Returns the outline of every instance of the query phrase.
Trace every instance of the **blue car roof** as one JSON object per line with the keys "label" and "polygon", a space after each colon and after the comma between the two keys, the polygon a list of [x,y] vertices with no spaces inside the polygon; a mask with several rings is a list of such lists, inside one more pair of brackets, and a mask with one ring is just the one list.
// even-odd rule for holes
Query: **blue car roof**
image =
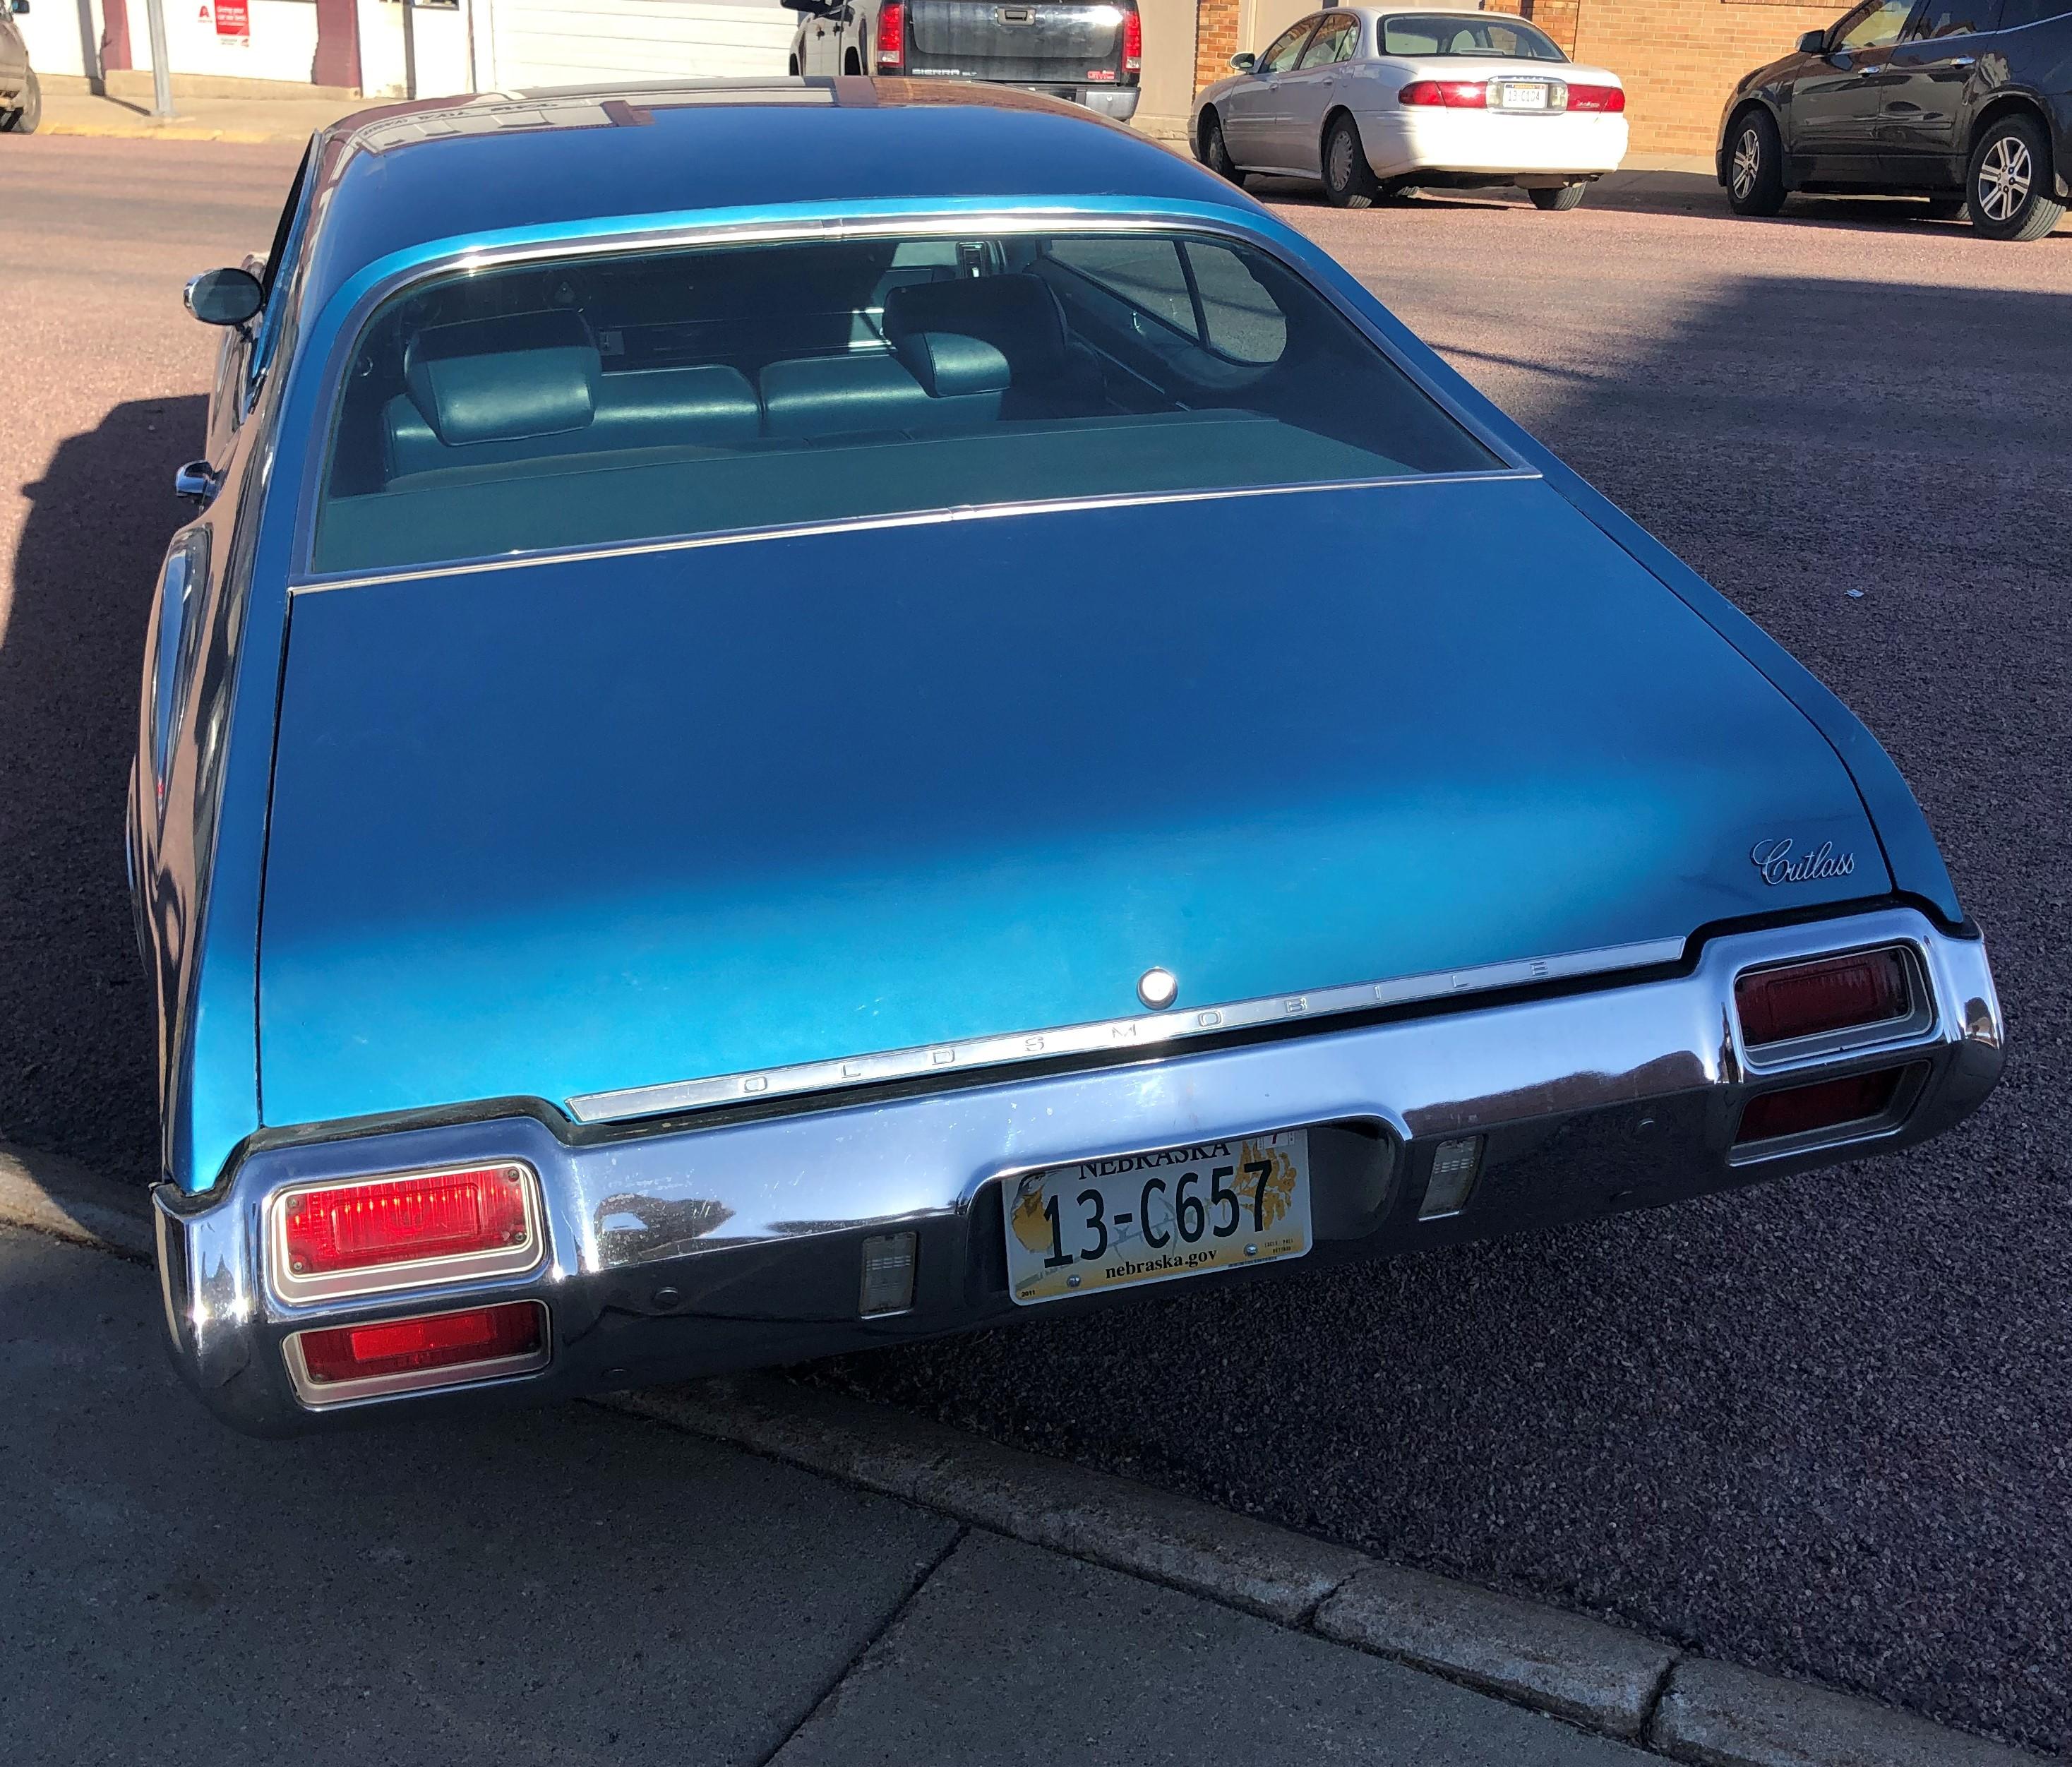
{"label": "blue car roof", "polygon": [[509,231],[590,232],[600,224],[650,215],[758,210],[805,203],[853,203],[864,211],[928,203],[1055,198],[1101,207],[1123,201],[1222,204],[1257,216],[1258,206],[1230,184],[1145,138],[1072,105],[1013,89],[954,82],[844,77],[598,87],[388,105],[348,116],[318,138],[325,294],[370,265],[438,242]]}

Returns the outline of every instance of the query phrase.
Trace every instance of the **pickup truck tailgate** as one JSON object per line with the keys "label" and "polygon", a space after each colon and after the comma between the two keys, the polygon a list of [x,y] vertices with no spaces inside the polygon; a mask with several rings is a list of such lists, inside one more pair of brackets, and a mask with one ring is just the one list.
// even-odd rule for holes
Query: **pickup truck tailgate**
{"label": "pickup truck tailgate", "polygon": [[940,76],[1027,84],[1080,84],[1122,80],[1125,8],[1112,4],[1046,3],[1046,0],[1024,0],[1024,3],[999,3],[999,0],[913,0],[908,9],[908,72],[917,76]]}

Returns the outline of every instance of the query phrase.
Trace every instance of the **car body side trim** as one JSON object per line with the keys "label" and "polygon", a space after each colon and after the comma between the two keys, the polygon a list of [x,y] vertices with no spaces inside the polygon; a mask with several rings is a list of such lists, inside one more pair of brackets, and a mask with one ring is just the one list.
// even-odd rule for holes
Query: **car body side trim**
{"label": "car body side trim", "polygon": [[1684,939],[1670,938],[1161,1013],[943,1043],[574,1096],[565,1101],[575,1120],[587,1124],[722,1107],[810,1092],[832,1091],[942,1073],[1130,1050],[1260,1026],[1652,967],[1679,960],[1684,952]]}

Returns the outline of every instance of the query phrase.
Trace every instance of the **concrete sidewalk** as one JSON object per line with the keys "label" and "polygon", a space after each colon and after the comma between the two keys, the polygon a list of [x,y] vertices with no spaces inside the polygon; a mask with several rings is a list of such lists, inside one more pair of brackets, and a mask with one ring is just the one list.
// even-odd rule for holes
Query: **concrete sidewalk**
{"label": "concrete sidewalk", "polygon": [[182,97],[175,99],[175,117],[166,120],[153,117],[148,101],[90,94],[45,92],[40,134],[250,143],[299,142],[339,118],[383,101],[357,98]]}
{"label": "concrete sidewalk", "polygon": [[245,1440],[218,1426],[176,1384],[164,1361],[156,1285],[146,1268],[34,1231],[0,1228],[0,1729],[16,1759],[55,1763],[121,1758],[219,1767],[245,1761],[504,1763],[515,1759],[623,1763],[1042,1763],[1059,1758],[1254,1767],[1347,1761],[1431,1767],[1638,1767],[1645,1757],[1618,1744],[1338,1643],[621,1412],[581,1406],[462,1425],[416,1425],[286,1444]]}

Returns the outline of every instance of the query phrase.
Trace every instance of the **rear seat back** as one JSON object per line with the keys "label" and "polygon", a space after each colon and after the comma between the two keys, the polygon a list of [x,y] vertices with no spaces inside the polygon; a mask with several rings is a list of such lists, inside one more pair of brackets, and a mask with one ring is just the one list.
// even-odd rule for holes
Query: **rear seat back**
{"label": "rear seat back", "polygon": [[521,314],[429,328],[414,336],[404,365],[406,393],[390,400],[384,415],[390,477],[454,467],[654,446],[730,446],[754,438],[761,431],[761,412],[755,392],[743,374],[729,367],[705,366],[602,372],[598,351],[582,317],[571,310]]}
{"label": "rear seat back", "polygon": [[930,281],[894,288],[886,294],[883,335],[905,360],[917,353],[940,354],[946,339],[976,340],[997,351],[1009,369],[1009,384],[1001,407],[1004,417],[1037,417],[1099,407],[1099,370],[1069,343],[1061,310],[1048,286],[1034,275],[1018,273]]}

